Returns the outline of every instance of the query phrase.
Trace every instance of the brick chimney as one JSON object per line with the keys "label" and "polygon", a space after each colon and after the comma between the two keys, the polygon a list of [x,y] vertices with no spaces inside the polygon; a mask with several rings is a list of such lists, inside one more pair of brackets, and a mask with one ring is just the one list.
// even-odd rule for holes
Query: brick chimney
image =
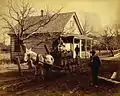
{"label": "brick chimney", "polygon": [[45,11],[41,10],[41,17],[43,17],[43,12]]}

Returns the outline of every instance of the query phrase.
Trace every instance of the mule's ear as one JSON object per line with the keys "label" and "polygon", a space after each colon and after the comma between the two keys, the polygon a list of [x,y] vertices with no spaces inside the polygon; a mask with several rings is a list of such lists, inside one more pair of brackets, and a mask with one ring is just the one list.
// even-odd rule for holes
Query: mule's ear
{"label": "mule's ear", "polygon": [[31,51],[31,48],[28,50]]}
{"label": "mule's ear", "polygon": [[29,51],[26,47],[26,52]]}

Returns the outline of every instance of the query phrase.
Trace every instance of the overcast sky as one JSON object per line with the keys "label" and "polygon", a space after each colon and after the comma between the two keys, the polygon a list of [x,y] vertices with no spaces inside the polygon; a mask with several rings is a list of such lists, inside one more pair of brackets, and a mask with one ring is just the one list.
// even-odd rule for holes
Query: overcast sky
{"label": "overcast sky", "polygon": [[91,13],[95,13],[96,14],[100,17],[102,25],[104,26],[105,25],[115,22],[116,19],[117,21],[117,15],[119,0],[31,0],[32,3],[34,7],[35,8],[39,10],[41,9],[39,8],[45,8],[46,6],[46,5],[51,9],[56,10],[54,9],[58,9],[62,6],[64,7],[63,12],[65,11],[65,12],[69,11],[73,11],[77,12],[78,16],[80,12],[83,11]]}
{"label": "overcast sky", "polygon": [[[118,0],[29,0],[32,4],[33,8],[35,8],[38,12],[39,13],[41,9],[43,9],[47,8],[51,10],[57,10],[62,7],[64,7],[62,11],[63,12],[68,12],[75,11],[77,14],[79,19],[81,20],[82,16],[84,17],[84,15],[82,14],[86,13],[84,14],[88,13],[89,16],[93,16],[92,21],[93,19],[94,24],[98,23],[98,27],[99,25],[103,26],[117,22],[119,15],[120,11],[119,13],[119,5],[120,1]],[[3,13],[7,11],[5,6],[7,5],[7,0],[0,0],[0,13]],[[17,1],[19,0],[14,0]]]}

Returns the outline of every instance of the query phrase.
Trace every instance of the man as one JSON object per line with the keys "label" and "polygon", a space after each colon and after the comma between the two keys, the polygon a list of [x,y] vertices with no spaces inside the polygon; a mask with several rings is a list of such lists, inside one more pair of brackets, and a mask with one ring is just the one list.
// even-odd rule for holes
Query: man
{"label": "man", "polygon": [[78,44],[75,49],[76,55],[77,58],[80,50],[78,46]]}
{"label": "man", "polygon": [[92,83],[95,87],[99,87],[97,86],[98,84],[98,79],[99,71],[101,63],[101,62],[98,56],[97,56],[95,51],[93,50],[89,53],[91,53],[90,60],[91,65],[90,63],[90,65],[92,73]]}

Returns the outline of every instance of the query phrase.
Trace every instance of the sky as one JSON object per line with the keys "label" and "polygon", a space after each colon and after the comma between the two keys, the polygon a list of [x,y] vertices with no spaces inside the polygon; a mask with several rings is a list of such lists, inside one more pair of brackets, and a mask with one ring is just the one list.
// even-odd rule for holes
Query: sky
{"label": "sky", "polygon": [[[45,10],[43,9],[48,9],[53,11],[57,11],[58,10],[62,7],[63,7],[62,12],[68,12],[75,11],[77,14],[80,21],[82,21],[83,20],[85,16],[89,17],[92,25],[96,26],[96,30],[97,28],[98,30],[106,25],[112,24],[118,22],[119,18],[119,13],[120,15],[119,8],[120,10],[119,5],[120,1],[118,0],[29,0],[29,1],[32,5],[35,10],[36,10],[39,15],[41,9]],[[7,10],[6,6],[7,4],[7,0],[0,0],[0,14],[5,13]],[[14,0],[18,3],[16,4],[19,4],[18,1],[19,0]],[[1,23],[0,25],[1,27]]]}
{"label": "sky", "polygon": [[80,13],[83,12],[87,12],[95,14],[99,16],[100,17],[102,26],[115,22],[117,14],[119,0],[58,0],[60,1],[56,0],[31,0],[31,1],[33,5],[36,9],[40,10],[40,8],[46,8],[46,6],[51,9],[54,10],[59,9],[61,6],[64,7],[63,10],[63,12],[74,11],[79,15],[79,19],[80,17]]}

